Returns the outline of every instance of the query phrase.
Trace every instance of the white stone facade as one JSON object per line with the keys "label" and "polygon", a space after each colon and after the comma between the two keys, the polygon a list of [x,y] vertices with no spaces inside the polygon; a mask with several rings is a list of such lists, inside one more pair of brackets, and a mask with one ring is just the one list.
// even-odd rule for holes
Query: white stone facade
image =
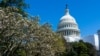
{"label": "white stone facade", "polygon": [[85,37],[83,37],[83,40],[86,42],[90,43],[96,47],[96,50],[99,50],[99,43],[98,34],[93,34],[95,35],[89,35]]}
{"label": "white stone facade", "polygon": [[90,35],[87,36],[82,39],[86,42],[88,42],[95,46],[97,51],[100,53],[100,30],[98,30],[96,34]]}
{"label": "white stone facade", "polygon": [[99,46],[99,52],[100,50],[100,30],[98,30],[97,34],[98,34]]}
{"label": "white stone facade", "polygon": [[78,27],[78,23],[77,25],[75,18],[70,15],[69,10],[68,8],[67,8],[64,16],[62,16],[58,25],[58,27],[57,32],[63,35],[66,41],[69,42],[78,41],[80,38],[80,31]]}

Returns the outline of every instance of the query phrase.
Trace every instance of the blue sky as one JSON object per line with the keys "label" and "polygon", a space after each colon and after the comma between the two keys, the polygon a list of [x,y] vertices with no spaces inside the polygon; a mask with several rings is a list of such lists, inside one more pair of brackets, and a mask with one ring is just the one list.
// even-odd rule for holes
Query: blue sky
{"label": "blue sky", "polygon": [[65,7],[66,3],[67,3],[70,10],[70,13],[76,20],[80,29],[80,30],[82,37],[96,33],[99,28],[100,30],[100,0],[26,0],[26,3],[30,5],[30,8],[26,9],[26,10],[31,16],[38,15],[40,16],[40,23],[42,24],[48,22],[52,25],[52,28],[55,32],[56,31],[58,23],[59,23],[60,18],[64,15]]}

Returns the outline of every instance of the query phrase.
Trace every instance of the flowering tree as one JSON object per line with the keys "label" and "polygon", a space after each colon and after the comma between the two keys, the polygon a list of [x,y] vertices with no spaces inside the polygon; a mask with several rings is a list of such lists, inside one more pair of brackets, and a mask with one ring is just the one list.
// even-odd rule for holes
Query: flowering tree
{"label": "flowering tree", "polygon": [[[8,56],[14,53],[14,51],[18,48],[16,47],[20,47],[19,46],[22,42],[22,41],[26,36],[23,28],[27,25],[25,25],[26,23],[26,19],[25,19],[19,14],[14,12],[10,12],[10,10],[13,8],[8,8],[0,10],[0,41],[1,45],[2,45],[0,49],[3,51],[1,52],[3,56],[4,55],[8,55]],[[2,48],[4,49],[1,49]]]}
{"label": "flowering tree", "polygon": [[1,8],[0,11],[0,55],[3,56],[61,56],[64,52],[66,48],[65,46],[65,42],[64,42],[63,38],[60,38],[62,37],[52,31],[49,24],[40,25],[38,19],[40,18],[36,16],[34,17],[30,17],[29,19],[22,16],[21,14],[14,12],[10,11],[13,9],[13,10],[17,10],[17,8],[14,8],[8,7],[4,9]]}

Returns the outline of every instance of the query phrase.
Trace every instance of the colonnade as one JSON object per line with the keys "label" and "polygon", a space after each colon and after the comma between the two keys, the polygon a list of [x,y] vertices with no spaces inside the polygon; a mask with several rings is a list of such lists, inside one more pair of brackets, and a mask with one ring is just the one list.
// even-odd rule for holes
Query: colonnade
{"label": "colonnade", "polygon": [[58,32],[65,36],[74,35],[79,36],[79,31],[71,30],[66,30],[64,31],[65,30]]}

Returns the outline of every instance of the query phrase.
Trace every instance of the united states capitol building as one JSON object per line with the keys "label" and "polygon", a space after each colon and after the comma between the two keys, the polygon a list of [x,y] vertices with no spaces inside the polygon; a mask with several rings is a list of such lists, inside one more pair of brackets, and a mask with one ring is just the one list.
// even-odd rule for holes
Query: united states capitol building
{"label": "united states capitol building", "polygon": [[58,25],[57,32],[63,35],[65,39],[67,42],[71,42],[78,41],[80,38],[80,28],[79,30],[78,25],[74,17],[70,15],[69,9],[66,7],[65,11],[65,15],[61,17],[61,18]]}
{"label": "united states capitol building", "polygon": [[70,15],[69,9],[66,7],[65,11],[65,15],[61,17],[59,23],[58,22],[57,33],[58,33],[62,35],[63,35],[64,39],[65,37],[66,42],[73,42],[81,40],[80,39],[84,41],[84,42],[88,42],[95,46],[98,52],[98,55],[96,56],[100,56],[100,29],[96,34],[87,36],[88,37],[81,38],[80,34],[80,30],[76,21],[74,17]]}

